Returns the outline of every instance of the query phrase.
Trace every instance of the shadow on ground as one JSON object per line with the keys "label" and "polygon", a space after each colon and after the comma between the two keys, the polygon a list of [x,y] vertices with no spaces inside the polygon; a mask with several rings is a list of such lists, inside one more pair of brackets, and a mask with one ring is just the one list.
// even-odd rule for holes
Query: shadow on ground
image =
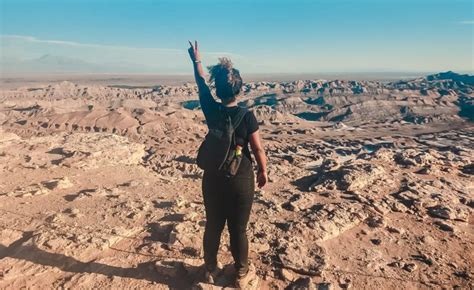
{"label": "shadow on ground", "polygon": [[[57,253],[51,253],[30,245],[24,245],[24,243],[33,237],[33,232],[24,232],[23,237],[17,240],[7,247],[0,244],[0,260],[7,257],[31,262],[40,265],[58,268],[64,272],[79,273],[92,273],[101,274],[107,276],[113,276],[136,279],[145,280],[166,285],[173,289],[191,289],[196,282],[196,277],[192,277],[184,273],[185,270],[180,267],[176,272],[175,277],[168,277],[159,274],[170,270],[168,269],[159,269],[160,266],[156,266],[155,261],[151,261],[138,264],[137,267],[128,268],[113,266],[95,262],[83,262],[71,257]],[[187,269],[197,273],[200,267],[189,265],[182,265]]]}

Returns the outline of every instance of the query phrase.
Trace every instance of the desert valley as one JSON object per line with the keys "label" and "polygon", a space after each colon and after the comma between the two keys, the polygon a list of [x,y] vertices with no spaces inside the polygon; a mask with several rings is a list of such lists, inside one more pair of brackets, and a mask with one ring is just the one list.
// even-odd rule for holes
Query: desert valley
{"label": "desert valley", "polygon": [[[320,80],[260,81],[246,83],[238,101],[256,114],[269,160],[269,185],[256,193],[248,232],[251,243],[250,254],[258,275],[253,283],[254,289],[468,289],[473,287],[474,245],[474,76],[446,72],[416,78],[388,81],[366,80]],[[63,82],[5,86],[0,89],[0,289],[94,288],[217,289],[231,286],[232,258],[228,250],[228,234],[224,233],[220,259],[224,268],[215,286],[201,283],[198,270],[202,262],[202,238],[205,221],[201,189],[202,172],[195,163],[196,152],[207,131],[194,83],[134,87],[121,85],[85,84]]]}

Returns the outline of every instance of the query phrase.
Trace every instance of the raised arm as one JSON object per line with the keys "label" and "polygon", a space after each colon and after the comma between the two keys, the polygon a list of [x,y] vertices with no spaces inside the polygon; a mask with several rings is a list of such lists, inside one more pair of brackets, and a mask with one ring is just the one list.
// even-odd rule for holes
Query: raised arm
{"label": "raised arm", "polygon": [[260,139],[259,132],[258,130],[251,134],[250,135],[249,141],[254,155],[258,165],[257,180],[258,187],[262,187],[266,184],[268,180],[267,171],[266,164],[267,166],[266,156]]}
{"label": "raised arm", "polygon": [[189,40],[190,47],[188,50],[190,57],[193,62],[194,74],[196,83],[198,87],[200,104],[206,118],[207,120],[212,115],[213,111],[218,110],[218,103],[214,99],[211,94],[210,90],[205,80],[205,74],[201,62],[200,54],[198,48],[198,44],[196,40],[194,46]]}

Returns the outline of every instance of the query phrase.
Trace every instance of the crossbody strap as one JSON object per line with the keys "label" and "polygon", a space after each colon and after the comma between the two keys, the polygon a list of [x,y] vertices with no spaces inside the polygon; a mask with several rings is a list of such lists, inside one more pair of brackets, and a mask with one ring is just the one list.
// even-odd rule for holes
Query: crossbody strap
{"label": "crossbody strap", "polygon": [[239,109],[235,116],[231,119],[232,125],[232,130],[233,128],[232,135],[232,142],[233,146],[237,146],[235,132],[237,128],[243,120],[243,119],[248,111],[248,109],[240,107],[239,108]]}
{"label": "crossbody strap", "polygon": [[232,123],[234,131],[235,131],[240,124],[243,120],[243,119],[248,111],[248,109],[240,107],[236,115],[232,119]]}

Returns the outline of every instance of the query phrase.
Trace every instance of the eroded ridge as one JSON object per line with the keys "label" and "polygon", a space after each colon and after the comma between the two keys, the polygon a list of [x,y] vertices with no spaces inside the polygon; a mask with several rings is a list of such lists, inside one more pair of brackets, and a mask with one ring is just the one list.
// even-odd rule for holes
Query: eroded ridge
{"label": "eroded ridge", "polygon": [[[246,84],[240,101],[256,113],[269,161],[269,186],[256,192],[248,233],[253,261],[259,278],[251,287],[290,288],[333,287],[362,289],[378,285],[381,289],[412,288],[468,287],[472,284],[474,180],[473,82],[471,78],[449,72],[417,79],[394,82],[305,80],[292,82],[259,82]],[[87,86],[65,82],[59,84],[0,91],[0,204],[0,288],[192,288],[205,289],[231,287],[232,259],[228,250],[229,236],[224,232],[219,258],[224,270],[214,286],[201,282],[202,240],[205,222],[200,180],[202,172],[195,164],[196,150],[207,131],[194,85],[135,88]]]}

